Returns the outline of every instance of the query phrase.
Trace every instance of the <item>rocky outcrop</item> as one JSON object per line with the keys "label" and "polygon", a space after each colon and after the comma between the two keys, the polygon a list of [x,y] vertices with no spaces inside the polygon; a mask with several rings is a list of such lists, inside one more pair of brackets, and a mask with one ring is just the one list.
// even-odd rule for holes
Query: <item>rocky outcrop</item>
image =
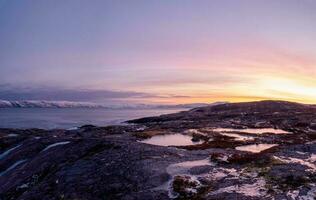
{"label": "rocky outcrop", "polygon": [[[30,129],[26,130],[8,129],[0,129],[0,200],[21,199],[25,200],[38,199],[129,199],[245,199],[314,199],[316,190],[316,154],[315,109],[307,105],[293,103],[264,101],[252,103],[230,104],[199,108],[186,112],[132,121],[137,125],[98,127],[89,125],[73,130],[50,130]],[[175,133],[193,137],[195,143],[191,145],[159,146],[138,142],[146,139]],[[269,147],[260,151],[252,151],[252,148],[262,147],[256,144]]]}

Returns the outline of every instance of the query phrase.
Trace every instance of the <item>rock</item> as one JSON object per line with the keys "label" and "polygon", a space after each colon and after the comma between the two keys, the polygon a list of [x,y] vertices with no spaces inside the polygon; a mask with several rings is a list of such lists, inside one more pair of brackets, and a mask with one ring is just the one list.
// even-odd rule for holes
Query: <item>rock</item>
{"label": "rock", "polygon": [[[171,199],[170,195],[176,195],[178,199],[286,199],[292,196],[312,199],[316,197],[315,193],[316,173],[316,151],[315,132],[316,106],[280,101],[263,101],[259,102],[237,103],[203,107],[184,112],[134,120],[132,125],[100,127],[88,125],[72,130],[51,130],[29,129],[25,130],[11,129],[0,129],[0,200],[22,199],[26,200],[37,199],[125,199],[158,200]],[[173,133],[193,136],[194,141],[206,141],[198,144],[168,147],[151,145],[138,142],[141,138],[148,138],[158,135],[172,134]],[[237,151],[236,146],[262,144],[278,144],[278,146],[256,153]],[[217,128],[233,129],[231,134],[250,135],[254,140],[237,141],[232,137],[225,136],[218,131],[213,130]],[[289,132],[289,134],[260,133],[239,133],[252,128],[277,128]]]}

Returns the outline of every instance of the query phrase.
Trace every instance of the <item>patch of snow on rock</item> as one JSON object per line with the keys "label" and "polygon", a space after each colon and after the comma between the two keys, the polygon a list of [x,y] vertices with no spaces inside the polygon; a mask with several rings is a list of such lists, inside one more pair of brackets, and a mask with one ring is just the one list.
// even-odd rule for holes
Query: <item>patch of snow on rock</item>
{"label": "patch of snow on rock", "polygon": [[[310,171],[316,172],[316,165],[311,162],[310,159],[313,159],[311,158],[306,160],[297,158],[289,157],[279,156],[281,157],[274,156],[274,158],[283,162],[288,163],[294,163],[302,165],[307,167],[311,169],[307,170]],[[315,158],[316,157],[312,158],[315,159]]]}
{"label": "patch of snow on rock", "polygon": [[52,144],[48,146],[44,149],[41,151],[46,151],[50,149],[51,148],[62,145],[65,145],[71,142],[67,141],[64,141],[66,142],[60,142]]}
{"label": "patch of snow on rock", "polygon": [[2,160],[4,158],[13,151],[21,146],[22,145],[19,145],[14,147],[10,149],[9,149],[1,154],[0,155],[0,160]]}
{"label": "patch of snow on rock", "polygon": [[248,197],[262,197],[266,195],[267,194],[267,190],[265,187],[266,183],[264,179],[262,178],[258,179],[257,180],[255,183],[251,184],[235,185],[223,188],[221,188],[209,194],[211,195],[215,195],[223,193],[238,193]]}
{"label": "patch of snow on rock", "polygon": [[18,166],[19,165],[27,161],[25,158],[24,160],[20,160],[16,162],[4,171],[2,172],[0,172],[0,177],[4,175],[8,172],[12,170]]}

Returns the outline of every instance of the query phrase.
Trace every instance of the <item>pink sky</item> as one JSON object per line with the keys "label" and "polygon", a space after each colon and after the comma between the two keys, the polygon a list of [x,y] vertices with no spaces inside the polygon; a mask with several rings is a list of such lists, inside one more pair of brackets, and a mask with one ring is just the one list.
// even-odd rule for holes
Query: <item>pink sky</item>
{"label": "pink sky", "polygon": [[44,87],[54,87],[70,89],[121,91],[129,91],[153,94],[140,99],[129,98],[129,102],[140,101],[152,103],[181,103],[227,101],[247,101],[265,99],[278,99],[312,103],[316,103],[316,2],[309,0],[267,0],[263,1],[244,0],[228,1],[230,0],[198,1],[189,0],[181,1],[149,1],[137,0],[132,2],[116,1],[86,1],[82,0],[58,1],[35,1],[31,3],[18,1],[0,1],[0,64],[0,84],[15,87],[27,86],[33,88]]}

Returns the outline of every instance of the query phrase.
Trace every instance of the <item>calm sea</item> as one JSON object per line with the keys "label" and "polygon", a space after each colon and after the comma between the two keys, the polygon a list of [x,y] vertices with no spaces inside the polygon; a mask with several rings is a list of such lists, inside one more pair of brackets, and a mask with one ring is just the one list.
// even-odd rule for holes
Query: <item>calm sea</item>
{"label": "calm sea", "polygon": [[87,124],[91,124],[99,126],[112,125],[116,125],[121,123],[127,120],[151,116],[156,116],[158,115],[172,113],[182,111],[178,109],[177,110],[171,109],[164,110],[154,109],[150,110],[146,109],[142,110],[135,110],[131,109],[123,110],[114,110],[98,108],[97,109],[85,108],[0,108],[0,128],[41,128],[45,129],[64,128],[66,129],[81,126]]}

